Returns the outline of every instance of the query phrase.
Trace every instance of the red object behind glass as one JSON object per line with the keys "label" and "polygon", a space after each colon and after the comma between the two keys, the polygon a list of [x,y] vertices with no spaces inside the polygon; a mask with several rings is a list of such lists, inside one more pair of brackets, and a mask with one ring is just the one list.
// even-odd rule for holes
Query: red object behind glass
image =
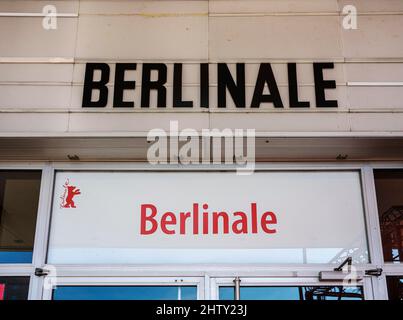
{"label": "red object behind glass", "polygon": [[0,300],[4,300],[5,286],[5,284],[0,284]]}

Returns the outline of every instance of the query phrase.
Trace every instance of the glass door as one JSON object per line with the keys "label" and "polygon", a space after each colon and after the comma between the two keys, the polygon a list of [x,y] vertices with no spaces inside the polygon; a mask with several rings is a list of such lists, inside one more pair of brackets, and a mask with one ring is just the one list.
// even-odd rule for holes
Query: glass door
{"label": "glass door", "polygon": [[[240,300],[363,300],[372,298],[371,282],[369,278],[355,283],[345,284],[341,282],[321,282],[316,278],[261,278],[239,277],[239,294]],[[235,285],[236,279],[232,278],[213,278],[211,288],[211,298],[214,300],[234,300],[237,295],[237,286]]]}
{"label": "glass door", "polygon": [[76,277],[72,278],[64,277],[60,277],[46,280],[50,285],[44,291],[43,299],[50,300],[193,300],[204,299],[204,278],[173,278],[169,277],[165,278],[158,277],[142,278],[133,277],[117,278],[104,278],[100,277],[92,278],[82,278]]}

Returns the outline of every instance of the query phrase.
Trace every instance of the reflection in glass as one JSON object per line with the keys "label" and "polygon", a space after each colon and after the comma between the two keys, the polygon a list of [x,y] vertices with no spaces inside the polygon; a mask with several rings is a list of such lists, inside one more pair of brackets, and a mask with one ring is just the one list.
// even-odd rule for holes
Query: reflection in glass
{"label": "reflection in glass", "polygon": [[378,205],[378,209],[381,229],[384,259],[387,262],[392,262],[399,263],[403,261],[403,170],[375,170],[375,181]]}
{"label": "reflection in glass", "polygon": [[59,286],[53,292],[53,299],[56,300],[197,300],[197,286]]}
{"label": "reflection in glass", "polygon": [[403,276],[393,276],[391,277],[387,277],[387,283],[389,300],[398,300],[403,301]]}
{"label": "reflection in glass", "polygon": [[32,255],[37,213],[40,187],[41,171],[0,171],[0,263],[28,263],[32,262]]}
{"label": "reflection in glass", "polygon": [[[275,286],[268,287],[262,286],[251,287],[241,287],[241,300],[362,300],[364,299],[362,287],[323,286],[297,286],[293,287]],[[234,287],[220,287],[219,292],[219,300],[234,300]]]}
{"label": "reflection in glass", "polygon": [[30,281],[29,277],[0,277],[0,300],[25,300],[28,298],[29,282]]}

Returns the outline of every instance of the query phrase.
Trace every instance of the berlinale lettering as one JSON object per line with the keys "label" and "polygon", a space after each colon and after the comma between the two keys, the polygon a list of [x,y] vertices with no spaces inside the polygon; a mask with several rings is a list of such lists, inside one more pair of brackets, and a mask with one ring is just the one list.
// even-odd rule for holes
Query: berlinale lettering
{"label": "berlinale lettering", "polygon": [[[208,204],[204,204],[200,209],[199,203],[194,203],[192,211],[176,214],[173,212],[165,212],[161,214],[155,205],[151,204],[142,204],[140,210],[141,214],[140,231],[140,235],[152,235],[160,228],[162,232],[168,235],[172,235],[179,234],[184,235],[189,233],[194,235],[203,234],[227,234],[231,233],[236,234],[249,234],[247,233],[257,234],[260,230],[268,234],[274,234],[278,231],[274,228],[277,224],[277,217],[275,213],[269,211],[263,212],[259,219],[257,203],[250,203],[250,214],[242,211],[236,211],[231,214],[224,211],[214,211],[209,213],[209,209]],[[191,228],[187,224],[188,219],[191,224]]]}
{"label": "berlinale lettering", "polygon": [[[105,63],[86,63],[82,108],[102,108],[107,107],[109,91],[108,85],[110,81],[110,66]],[[226,63],[217,63],[217,108],[227,108],[227,90],[237,108],[245,108],[247,104],[245,86],[245,63],[237,63],[235,78],[231,73]],[[167,65],[163,63],[143,63],[142,67],[141,80],[141,108],[150,108],[150,96],[152,91],[157,93],[157,108],[167,108],[167,88],[166,84],[168,79]],[[249,103],[250,108],[259,108],[262,103],[271,103],[276,108],[284,108],[284,106],[272,68],[270,63],[261,63],[259,69],[251,101]],[[134,108],[134,101],[124,101],[124,90],[136,90],[136,81],[125,80],[125,71],[134,71],[138,68],[136,63],[117,63],[114,78],[113,108]],[[313,63],[316,108],[338,108],[338,100],[326,100],[325,90],[336,88],[336,80],[324,80],[323,69],[334,69],[334,63],[328,62],[324,63]],[[194,100],[183,100],[182,94],[183,88],[182,63],[175,63],[173,69],[172,104],[173,108],[194,108]],[[297,63],[287,63],[288,75],[289,108],[310,108],[312,104],[308,101],[300,101],[298,94]],[[200,69],[199,86],[200,108],[210,108],[209,63],[200,63]],[[94,71],[99,71],[101,75],[99,80],[94,79]],[[93,101],[93,91],[100,93],[98,99]],[[152,73],[156,73],[156,79],[152,79]],[[269,93],[264,92],[267,86]]]}

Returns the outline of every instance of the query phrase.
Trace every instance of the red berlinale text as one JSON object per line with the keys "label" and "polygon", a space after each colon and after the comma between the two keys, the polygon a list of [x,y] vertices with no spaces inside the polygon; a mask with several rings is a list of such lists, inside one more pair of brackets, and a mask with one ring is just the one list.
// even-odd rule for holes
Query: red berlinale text
{"label": "red berlinale text", "polygon": [[260,214],[258,212],[258,207],[256,203],[250,203],[250,212],[236,211],[230,213],[225,211],[209,211],[208,204],[199,205],[198,203],[194,203],[190,211],[176,213],[168,211],[164,212],[160,212],[155,204],[141,204],[140,210],[141,212],[140,235],[151,235],[155,233],[160,229],[164,234],[171,235],[179,234],[183,235],[188,234],[192,234],[196,235],[201,234],[249,234],[247,233],[256,234],[262,232],[268,234],[276,234],[277,218],[275,213],[270,211],[266,211]]}

